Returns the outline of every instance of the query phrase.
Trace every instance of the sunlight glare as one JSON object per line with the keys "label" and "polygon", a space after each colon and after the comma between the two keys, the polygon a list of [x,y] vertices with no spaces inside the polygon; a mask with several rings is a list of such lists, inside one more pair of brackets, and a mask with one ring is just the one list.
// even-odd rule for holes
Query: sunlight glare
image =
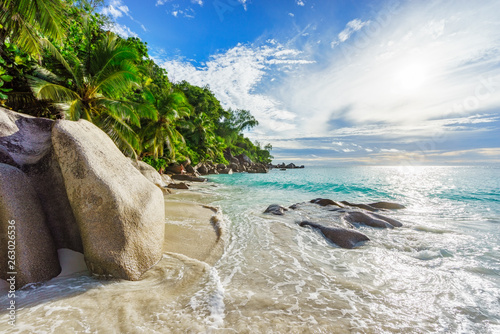
{"label": "sunlight glare", "polygon": [[427,80],[427,71],[426,66],[422,63],[415,62],[411,62],[404,65],[395,73],[394,78],[394,82],[396,91],[408,93],[417,93]]}

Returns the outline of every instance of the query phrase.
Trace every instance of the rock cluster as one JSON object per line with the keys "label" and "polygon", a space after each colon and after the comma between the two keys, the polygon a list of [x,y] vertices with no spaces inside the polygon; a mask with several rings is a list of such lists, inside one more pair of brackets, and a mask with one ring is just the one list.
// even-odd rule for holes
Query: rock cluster
{"label": "rock cluster", "polygon": [[175,180],[181,180],[197,182],[202,182],[207,179],[199,178],[200,175],[221,174],[230,174],[238,172],[257,173],[268,173],[269,169],[265,164],[252,162],[250,158],[244,154],[233,156],[230,149],[226,149],[224,152],[224,157],[230,163],[227,165],[221,163],[217,164],[211,161],[201,162],[194,166],[191,165],[189,160],[182,164],[175,163],[170,165],[165,171],[177,174],[172,177]]}
{"label": "rock cluster", "polygon": [[[161,190],[163,180],[141,163],[135,168],[128,158],[123,155],[107,135],[93,124],[82,119],[77,122],[36,118],[0,108],[0,246],[0,262],[2,266],[7,263],[7,232],[9,221],[16,221],[16,253],[15,270],[18,276],[16,282],[18,288],[29,283],[46,280],[59,275],[60,269],[56,249],[66,248],[83,253],[89,272],[101,276],[137,280],[147,270],[161,259],[164,233],[164,199]],[[0,278],[5,279],[6,271],[1,267]],[[149,175],[150,182],[143,174]]]}
{"label": "rock cluster", "polygon": [[[375,212],[383,210],[395,210],[405,208],[402,204],[386,202],[379,202],[368,204],[356,204],[343,201],[339,202],[323,198],[317,198],[308,202],[324,208],[320,210],[325,210],[335,212],[337,218],[340,217],[341,222],[333,220],[328,224],[313,222],[306,220],[301,220],[297,222],[299,226],[304,227],[308,226],[319,231],[328,240],[343,248],[355,248],[359,242],[371,240],[367,236],[360,232],[354,230],[355,227],[361,225],[378,228],[392,228],[404,226],[397,220]],[[293,211],[302,209],[311,204],[305,203],[297,203],[290,206],[288,209],[277,204],[270,205],[264,212],[270,214],[284,216],[289,209]]]}
{"label": "rock cluster", "polygon": [[306,167],[303,165],[298,166],[293,163],[288,164],[282,163],[283,164],[270,165],[271,168],[282,169],[301,169]]}

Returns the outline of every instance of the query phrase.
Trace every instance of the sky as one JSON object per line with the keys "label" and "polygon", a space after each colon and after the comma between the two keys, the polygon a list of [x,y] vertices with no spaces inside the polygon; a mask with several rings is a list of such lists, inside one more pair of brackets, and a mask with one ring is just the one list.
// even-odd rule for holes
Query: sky
{"label": "sky", "polygon": [[253,140],[273,145],[274,163],[291,162],[309,165],[342,165],[346,164],[377,165],[500,165],[500,0],[449,1],[247,0],[109,0],[100,10],[115,22],[111,29],[124,37],[135,36],[148,43],[150,56],[168,72],[170,80],[177,82],[184,80],[199,86],[208,85],[225,108],[249,110],[261,124],[245,134]]}

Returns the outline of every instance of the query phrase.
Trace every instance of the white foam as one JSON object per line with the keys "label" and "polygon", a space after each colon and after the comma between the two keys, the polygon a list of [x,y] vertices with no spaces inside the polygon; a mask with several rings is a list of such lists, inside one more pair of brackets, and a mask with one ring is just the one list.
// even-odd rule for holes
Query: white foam
{"label": "white foam", "polygon": [[206,287],[194,295],[191,299],[189,304],[195,311],[206,308],[210,314],[206,319],[209,327],[218,328],[224,324],[225,312],[225,306],[224,299],[225,291],[220,279],[220,277],[216,269],[212,267],[209,273],[209,281]]}

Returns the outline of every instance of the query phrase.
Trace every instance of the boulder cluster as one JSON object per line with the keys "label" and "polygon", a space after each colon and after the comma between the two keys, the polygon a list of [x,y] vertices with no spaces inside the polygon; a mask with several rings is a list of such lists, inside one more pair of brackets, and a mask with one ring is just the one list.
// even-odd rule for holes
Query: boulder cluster
{"label": "boulder cluster", "polygon": [[359,242],[371,240],[366,235],[355,230],[356,227],[362,225],[378,228],[387,228],[391,229],[403,226],[403,224],[397,220],[375,212],[391,210],[404,209],[404,205],[388,202],[378,202],[367,204],[357,204],[344,201],[339,202],[323,198],[316,198],[307,203],[300,203],[294,204],[286,208],[277,204],[270,205],[264,212],[270,214],[282,216],[286,215],[288,211],[300,211],[313,204],[335,213],[332,217],[332,221],[327,224],[318,222],[312,222],[308,220],[301,220],[296,223],[300,226],[304,227],[308,226],[314,229],[319,230],[326,239],[342,248],[353,248],[357,246]]}
{"label": "boulder cluster", "polygon": [[[245,172],[250,173],[268,173],[269,169],[265,164],[252,162],[250,158],[244,154],[240,154],[236,156],[233,156],[229,148],[224,151],[224,157],[230,163],[226,165],[221,163],[217,164],[211,161],[201,162],[194,166],[191,165],[191,161],[189,159],[182,164],[175,163],[170,165],[165,171],[169,173],[173,173],[173,179],[197,182],[203,182],[205,179],[198,178],[203,175],[224,174],[228,174]],[[174,174],[182,175],[187,175],[182,179]]]}
{"label": "boulder cluster", "polygon": [[[61,270],[56,249],[66,248],[83,253],[89,271],[94,275],[135,280],[161,259],[164,235],[165,212],[162,190],[142,174],[152,174],[151,170],[142,165],[142,172],[127,159],[106,134],[90,122],[83,120],[77,122],[37,118],[0,108],[0,279],[7,279],[7,272],[17,272],[15,287],[19,288],[29,283],[44,281],[57,276]],[[9,253],[7,245],[14,247],[16,253]],[[15,226],[15,233],[9,233],[11,224]]]}
{"label": "boulder cluster", "polygon": [[288,164],[283,163],[279,164],[273,165],[271,163],[270,168],[283,169],[301,169],[306,167],[303,165],[298,166],[293,163]]}

